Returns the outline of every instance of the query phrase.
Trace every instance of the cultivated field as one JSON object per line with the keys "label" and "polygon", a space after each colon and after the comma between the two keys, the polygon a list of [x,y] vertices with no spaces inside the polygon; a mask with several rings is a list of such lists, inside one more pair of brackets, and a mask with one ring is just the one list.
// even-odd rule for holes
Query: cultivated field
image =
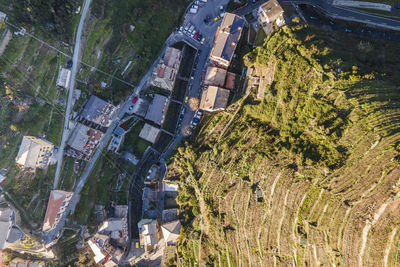
{"label": "cultivated field", "polygon": [[198,135],[192,144],[179,148],[174,160],[169,167],[168,177],[180,184],[179,200],[183,225],[177,259],[184,267],[207,262],[220,266],[394,266],[397,259],[400,237],[399,191],[400,181],[400,92],[397,81],[399,56],[396,52],[396,44],[356,39],[348,36],[298,25],[284,28],[269,37],[262,47],[257,48],[245,57],[246,66],[254,69],[251,79],[258,80],[258,76],[267,70],[267,76],[273,72],[273,81],[266,86],[263,99],[256,99],[259,84],[255,82],[248,88],[249,96],[234,104],[229,110],[240,110],[233,119],[234,111],[205,116]]}

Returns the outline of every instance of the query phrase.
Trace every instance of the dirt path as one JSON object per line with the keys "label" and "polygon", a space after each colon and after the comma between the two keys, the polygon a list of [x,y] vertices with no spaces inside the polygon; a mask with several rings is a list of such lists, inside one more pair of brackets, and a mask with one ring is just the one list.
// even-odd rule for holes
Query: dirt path
{"label": "dirt path", "polygon": [[389,239],[388,244],[385,250],[384,261],[384,266],[387,267],[388,265],[388,259],[391,247],[392,247],[392,244],[395,236],[397,232],[397,228],[395,228],[392,233]]}

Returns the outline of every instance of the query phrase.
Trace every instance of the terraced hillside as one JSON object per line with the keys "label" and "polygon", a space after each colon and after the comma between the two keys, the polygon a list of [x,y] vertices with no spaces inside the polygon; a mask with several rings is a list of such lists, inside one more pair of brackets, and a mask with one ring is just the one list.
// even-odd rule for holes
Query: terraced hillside
{"label": "terraced hillside", "polygon": [[[269,37],[262,47],[257,48],[245,57],[247,66],[254,69],[248,83],[248,96],[231,105],[228,112],[206,116],[194,141],[179,149],[169,168],[168,178],[180,184],[179,201],[183,226],[176,260],[184,266],[200,265],[207,262],[219,266],[392,266],[397,262],[400,240],[400,166],[400,85],[396,77],[400,77],[398,45],[358,39],[332,32],[324,32],[305,26],[298,25],[284,28]],[[258,88],[256,75],[266,77],[263,88]],[[266,89],[257,100],[258,89]]]}

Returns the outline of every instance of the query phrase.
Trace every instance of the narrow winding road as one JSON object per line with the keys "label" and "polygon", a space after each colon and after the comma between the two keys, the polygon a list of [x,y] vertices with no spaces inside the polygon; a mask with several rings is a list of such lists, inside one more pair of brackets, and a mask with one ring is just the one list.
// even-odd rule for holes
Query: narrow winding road
{"label": "narrow winding road", "polygon": [[77,69],[78,69],[79,56],[81,48],[81,37],[84,23],[90,6],[91,0],[85,0],[81,15],[80,21],[77,29],[75,42],[73,58],[73,64],[71,72],[71,78],[69,87],[68,98],[65,115],[64,125],[61,142],[57,156],[57,166],[54,179],[53,185],[53,189],[57,189],[61,170],[65,146],[69,133],[69,122],[71,110],[71,106],[73,94],[73,91],[75,86]]}

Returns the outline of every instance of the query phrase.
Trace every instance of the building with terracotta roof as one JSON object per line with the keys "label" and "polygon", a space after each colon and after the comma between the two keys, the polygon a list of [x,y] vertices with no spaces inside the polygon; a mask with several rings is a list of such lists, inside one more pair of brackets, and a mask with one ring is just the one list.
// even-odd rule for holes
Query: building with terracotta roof
{"label": "building with terracotta roof", "polygon": [[48,232],[54,229],[55,229],[63,215],[73,195],[73,192],[68,192],[60,190],[54,190],[50,192],[50,196],[47,207],[44,221],[42,229],[44,232]]}
{"label": "building with terracotta roof", "polygon": [[171,91],[173,90],[175,81],[178,73],[182,55],[181,51],[175,48],[167,47],[165,53],[164,57],[162,58],[154,69],[151,77],[150,84],[157,87]]}
{"label": "building with terracotta roof", "polygon": [[54,148],[54,145],[48,141],[32,136],[24,136],[21,143],[16,159],[16,163],[18,167],[34,172],[36,168],[46,168],[49,164]]}
{"label": "building with terracotta roof", "polygon": [[214,40],[213,48],[210,54],[211,61],[220,66],[227,69],[230,64],[237,46],[241,37],[242,30],[245,25],[245,20],[241,17],[235,14],[230,13],[226,13],[220,25],[217,30]]}
{"label": "building with terracotta roof", "polygon": [[283,15],[284,11],[280,5],[277,0],[270,0],[259,6],[258,15],[258,20],[259,24],[263,27],[264,32],[268,35],[276,28],[283,26],[285,22]]}
{"label": "building with terracotta roof", "polygon": [[227,72],[226,82],[224,87],[227,89],[232,90],[236,89],[235,88],[235,84],[236,74],[235,74],[231,72]]}
{"label": "building with terracotta roof", "polygon": [[202,110],[211,112],[224,110],[226,107],[228,102],[230,91],[216,86],[209,86],[203,91],[200,104],[200,109]]}
{"label": "building with terracotta roof", "polygon": [[212,66],[209,66],[207,69],[206,74],[204,80],[204,85],[209,85],[222,87],[224,86],[227,73],[227,70],[225,69],[220,68]]}

